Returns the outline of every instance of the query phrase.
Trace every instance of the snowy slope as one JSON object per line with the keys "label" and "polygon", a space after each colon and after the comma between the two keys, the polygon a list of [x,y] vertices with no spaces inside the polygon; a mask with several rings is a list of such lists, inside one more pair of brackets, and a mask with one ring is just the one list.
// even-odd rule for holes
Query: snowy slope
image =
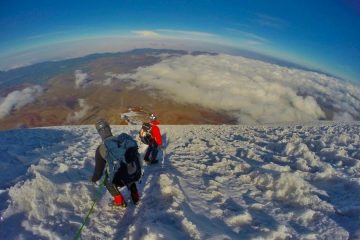
{"label": "snowy slope", "polygon": [[[88,224],[82,234],[82,239],[311,239],[360,239],[360,122],[346,123],[323,122],[303,125],[231,126],[161,126],[165,143],[165,155],[160,164],[145,167],[144,178],[139,186],[142,196],[142,202],[135,208],[130,202],[127,190],[122,190],[129,203],[125,211],[111,208],[108,204],[111,200],[110,194],[104,191]],[[100,140],[93,126],[74,126],[16,130],[0,132],[1,163],[0,192],[0,239],[73,239],[92,203],[97,187],[87,181],[92,174],[94,163],[94,152]],[[126,132],[136,136],[140,126],[114,126],[114,133]],[[146,146],[140,144],[140,152],[144,153]]]}

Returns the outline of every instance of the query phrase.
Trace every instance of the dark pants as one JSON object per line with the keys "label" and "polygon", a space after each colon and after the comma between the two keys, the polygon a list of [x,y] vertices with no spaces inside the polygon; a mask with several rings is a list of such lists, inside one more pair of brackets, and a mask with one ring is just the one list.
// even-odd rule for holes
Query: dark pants
{"label": "dark pants", "polygon": [[118,188],[122,188],[122,187],[126,186],[131,193],[136,192],[137,192],[137,189],[136,182],[125,184],[121,176],[124,176],[124,172],[122,172],[123,168],[119,168],[117,172],[115,174],[111,183],[109,182],[105,185],[107,189],[113,197],[114,196],[121,194]]}
{"label": "dark pants", "polygon": [[[119,186],[120,188],[124,186],[124,184],[123,183],[119,185],[109,183],[105,185],[107,186],[106,187],[108,191],[109,191],[112,196],[120,195],[121,194],[118,188]],[[137,187],[135,182],[133,183],[132,183],[128,185],[127,186],[128,190],[132,193],[138,192],[137,191]]]}
{"label": "dark pants", "polygon": [[155,161],[158,153],[158,144],[157,146],[156,142],[151,142],[148,147],[145,154],[144,159],[146,161]]}

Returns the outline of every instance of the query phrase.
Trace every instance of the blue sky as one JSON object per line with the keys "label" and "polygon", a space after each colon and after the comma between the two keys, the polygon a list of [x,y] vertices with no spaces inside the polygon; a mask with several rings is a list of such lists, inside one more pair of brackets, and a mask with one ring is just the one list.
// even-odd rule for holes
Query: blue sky
{"label": "blue sky", "polygon": [[21,58],[23,52],[34,54],[39,47],[57,43],[113,36],[161,39],[169,38],[178,39],[191,39],[199,41],[206,41],[251,50],[287,60],[324,71],[350,80],[360,82],[360,2],[355,0],[316,0],[290,1],[286,0],[276,1],[255,0],[239,1],[210,0],[206,1],[135,1],[95,1],[91,0],[85,1],[34,1],[2,0],[0,4],[0,66],[11,56],[15,56],[20,66]]}

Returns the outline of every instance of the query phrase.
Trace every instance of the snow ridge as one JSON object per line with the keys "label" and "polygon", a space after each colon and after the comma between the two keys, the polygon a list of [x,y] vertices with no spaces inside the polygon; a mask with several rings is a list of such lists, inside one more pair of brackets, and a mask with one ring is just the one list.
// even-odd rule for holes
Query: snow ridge
{"label": "snow ridge", "polygon": [[[82,239],[314,239],[360,239],[360,211],[360,150],[359,123],[316,122],[303,125],[298,124],[251,126],[161,126],[166,150],[163,164],[144,166],[144,175],[139,186],[143,198],[137,207],[132,205],[127,190],[122,191],[129,202],[126,210],[114,209],[108,205],[112,198],[105,190],[82,234]],[[96,187],[88,181],[94,166],[94,152],[101,140],[92,126],[74,126],[16,130],[0,132],[0,144],[2,155],[1,170],[10,174],[1,176],[0,193],[0,212],[3,220],[0,224],[0,239],[73,239],[95,195]],[[136,137],[140,126],[113,126],[114,134],[125,132]],[[138,139],[141,151],[143,155],[146,148]]]}

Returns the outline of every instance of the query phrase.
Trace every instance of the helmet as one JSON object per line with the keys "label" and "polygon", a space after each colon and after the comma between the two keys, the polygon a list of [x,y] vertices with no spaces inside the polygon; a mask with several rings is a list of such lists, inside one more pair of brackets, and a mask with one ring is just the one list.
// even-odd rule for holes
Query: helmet
{"label": "helmet", "polygon": [[98,119],[95,124],[96,129],[99,134],[103,140],[107,138],[108,137],[112,136],[112,134],[110,126],[106,120],[102,119]]}
{"label": "helmet", "polygon": [[156,120],[157,118],[157,117],[153,112],[149,117],[150,120]]}

